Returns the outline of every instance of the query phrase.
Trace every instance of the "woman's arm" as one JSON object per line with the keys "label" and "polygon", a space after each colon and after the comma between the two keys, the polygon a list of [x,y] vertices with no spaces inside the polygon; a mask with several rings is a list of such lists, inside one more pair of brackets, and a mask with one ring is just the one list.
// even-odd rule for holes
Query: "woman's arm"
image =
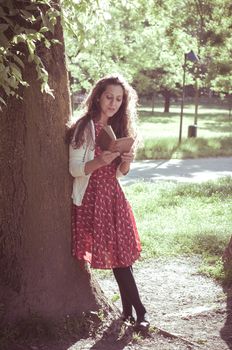
{"label": "woman's arm", "polygon": [[120,154],[119,152],[115,152],[103,151],[99,156],[94,159],[89,161],[85,163],[85,174],[87,175],[91,173],[101,167],[111,163],[115,158],[117,158]]}
{"label": "woman's arm", "polygon": [[119,152],[113,152],[105,151],[99,156],[93,159],[86,162],[85,160],[86,150],[87,149],[82,146],[78,149],[74,149],[70,144],[69,151],[69,170],[72,176],[75,177],[81,176],[85,176],[91,173],[99,168],[112,162],[115,158],[119,156]]}
{"label": "woman's arm", "polygon": [[83,146],[77,149],[72,147],[72,145],[70,145],[69,148],[69,170],[70,174],[74,177],[83,176],[85,175],[84,169],[84,165],[85,165],[84,161],[86,150]]}

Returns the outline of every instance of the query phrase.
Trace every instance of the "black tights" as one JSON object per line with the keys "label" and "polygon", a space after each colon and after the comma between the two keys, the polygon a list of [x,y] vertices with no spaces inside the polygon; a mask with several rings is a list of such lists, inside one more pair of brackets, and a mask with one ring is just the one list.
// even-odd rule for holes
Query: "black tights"
{"label": "black tights", "polygon": [[113,272],[116,280],[118,284],[121,297],[123,312],[125,318],[127,318],[132,315],[132,305],[136,311],[137,319],[139,319],[143,318],[144,314],[145,314],[146,310],[141,301],[140,298],[136,284],[136,283],[133,276],[132,268],[130,265],[129,267],[117,268],[113,268]]}

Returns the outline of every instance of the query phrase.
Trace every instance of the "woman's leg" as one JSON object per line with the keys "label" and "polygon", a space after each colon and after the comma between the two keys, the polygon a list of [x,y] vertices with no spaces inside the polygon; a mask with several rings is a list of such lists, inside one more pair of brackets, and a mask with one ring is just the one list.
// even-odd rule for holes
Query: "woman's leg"
{"label": "woman's leg", "polygon": [[[133,318],[132,305],[125,292],[124,291],[123,287],[118,283],[121,298],[123,313],[123,318],[126,320],[133,320]],[[115,275],[114,273],[116,281],[118,282],[117,279],[117,274]]]}
{"label": "woman's leg", "polygon": [[[130,313],[130,306],[131,304],[134,308],[136,312],[137,318],[137,322],[139,323],[144,321],[144,317],[146,313],[146,310],[140,299],[139,293],[133,275],[131,266],[123,268],[114,268],[113,271],[114,275],[119,286],[119,288],[122,299],[123,312],[127,312],[128,310]],[[124,308],[124,304],[125,306],[125,311]]]}

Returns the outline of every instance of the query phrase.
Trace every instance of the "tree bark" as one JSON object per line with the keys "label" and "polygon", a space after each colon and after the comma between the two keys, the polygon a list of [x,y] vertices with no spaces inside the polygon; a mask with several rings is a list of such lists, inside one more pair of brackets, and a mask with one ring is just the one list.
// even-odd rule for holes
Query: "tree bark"
{"label": "tree bark", "polygon": [[171,94],[170,91],[165,89],[166,90],[162,91],[162,94],[164,98],[164,113],[169,113],[170,105],[171,98]]}
{"label": "tree bark", "polygon": [[224,251],[222,258],[222,259],[224,263],[224,267],[227,268],[232,267],[232,235],[230,239],[230,240],[227,246]]}
{"label": "tree bark", "polygon": [[79,315],[88,310],[96,310],[104,304],[104,298],[98,291],[98,286],[93,282],[90,274],[80,269],[78,264],[71,256],[71,211],[71,187],[72,179],[68,172],[68,148],[64,141],[65,126],[70,114],[70,100],[68,86],[68,78],[65,63],[63,36],[61,24],[57,23],[54,37],[60,41],[63,45],[53,45],[50,50],[42,49],[40,53],[49,75],[49,85],[54,90],[55,100],[49,95],[41,93],[34,65],[26,63],[25,78],[31,86],[23,91],[23,100],[9,99],[6,107],[1,114],[0,130],[1,134],[0,145],[1,176],[0,217],[1,230],[0,243],[0,301],[3,312],[0,316],[0,321],[12,323],[23,318],[28,318],[35,314],[43,318],[57,320],[69,314]]}

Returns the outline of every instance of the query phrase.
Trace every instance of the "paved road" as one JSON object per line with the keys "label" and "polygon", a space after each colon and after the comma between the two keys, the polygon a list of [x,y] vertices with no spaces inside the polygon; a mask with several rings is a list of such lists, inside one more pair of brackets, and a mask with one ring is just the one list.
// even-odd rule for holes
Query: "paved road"
{"label": "paved road", "polygon": [[167,180],[172,180],[180,182],[200,182],[217,179],[221,177],[230,176],[232,177],[232,157],[225,157],[221,158],[210,158],[188,159],[155,160],[151,160],[137,161],[132,164],[131,169],[128,175],[121,179],[121,183],[126,185],[131,184],[140,180],[148,181]]}

